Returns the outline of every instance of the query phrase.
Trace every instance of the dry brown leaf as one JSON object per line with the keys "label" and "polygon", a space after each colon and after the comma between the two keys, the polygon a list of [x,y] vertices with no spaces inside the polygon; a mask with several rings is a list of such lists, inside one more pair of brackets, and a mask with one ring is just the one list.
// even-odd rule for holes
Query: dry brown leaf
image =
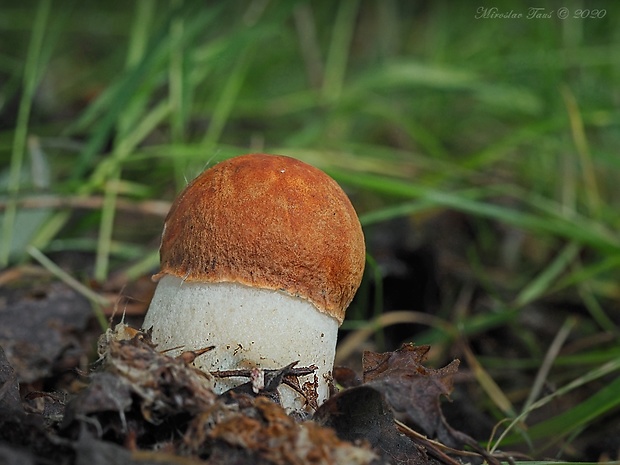
{"label": "dry brown leaf", "polygon": [[381,353],[365,352],[363,358],[363,377],[364,383],[377,389],[385,395],[387,401],[396,412],[403,413],[409,422],[413,422],[428,436],[435,437],[446,445],[457,447],[463,444],[463,435],[450,427],[445,420],[441,408],[441,397],[448,397],[453,388],[453,377],[458,369],[459,361],[455,360],[443,368],[437,369],[428,368],[422,365],[430,348],[429,346],[416,346],[412,344],[404,344],[401,348],[393,352]]}
{"label": "dry brown leaf", "polygon": [[382,393],[378,390],[367,385],[363,385],[347,389],[329,399],[318,409],[313,418],[315,422],[334,429],[340,438],[355,443],[368,443],[374,451],[378,452],[381,456],[379,463],[388,463],[396,465],[439,465],[438,461],[429,456],[424,448],[419,446],[397,430],[393,414]]}

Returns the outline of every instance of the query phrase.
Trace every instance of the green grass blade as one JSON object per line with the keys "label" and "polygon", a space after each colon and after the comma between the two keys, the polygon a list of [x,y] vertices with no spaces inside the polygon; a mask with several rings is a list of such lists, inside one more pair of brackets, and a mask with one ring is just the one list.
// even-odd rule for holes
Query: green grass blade
{"label": "green grass blade", "polygon": [[[566,436],[572,432],[589,424],[604,415],[608,415],[617,409],[620,405],[620,397],[617,392],[620,392],[620,378],[617,378],[612,381],[604,385],[600,390],[584,401],[565,412],[533,426],[528,429],[527,436],[533,440],[544,438],[552,438],[556,441]],[[503,442],[503,446],[513,443],[513,438],[507,438]]]}
{"label": "green grass blade", "polygon": [[579,247],[574,243],[569,243],[547,267],[531,282],[519,293],[515,300],[515,306],[521,307],[530,303],[537,299],[549,291],[554,281],[568,268],[570,264],[576,257],[579,251]]}
{"label": "green grass blade", "polygon": [[30,115],[34,95],[42,73],[43,63],[40,62],[48,19],[51,9],[51,0],[42,0],[38,5],[34,22],[23,75],[23,82],[24,90],[20,99],[16,126],[14,134],[11,158],[8,190],[9,198],[2,222],[2,238],[0,242],[0,268],[7,265],[10,258],[11,246],[17,212],[17,195],[20,189],[20,180],[27,141]]}
{"label": "green grass blade", "polygon": [[[556,434],[567,434],[575,429],[571,423],[566,423],[569,419],[576,422],[575,427],[583,425],[607,411],[615,408],[620,402],[620,398],[617,394],[620,384],[620,378],[616,378],[611,384],[607,384],[590,398],[567,411],[531,427],[527,432],[527,436],[530,440],[545,437],[552,437]],[[620,370],[620,359],[616,359],[597,367],[557,390],[553,393],[533,403],[529,409],[513,419],[507,428],[498,439],[490,450],[492,452],[498,448],[521,442],[523,439],[520,434],[510,434],[515,425],[519,424],[524,416],[529,415],[531,411],[540,408],[553,400],[593,381],[609,375]]]}
{"label": "green grass blade", "polygon": [[230,116],[239,92],[246,77],[249,63],[251,59],[253,47],[249,44],[246,49],[242,51],[226,81],[218,99],[212,114],[212,119],[202,142],[208,153],[214,149],[215,145],[219,139],[226,124]]}
{"label": "green grass blade", "polygon": [[339,4],[338,12],[336,18],[332,31],[332,38],[326,61],[322,93],[324,99],[328,102],[332,102],[339,98],[344,85],[345,78],[348,60],[350,53],[351,43],[359,5],[359,0],[350,0]]}
{"label": "green grass blade", "polygon": [[597,228],[594,223],[585,219],[578,221],[572,218],[565,218],[561,216],[549,217],[538,216],[527,212],[473,199],[468,195],[458,192],[447,192],[399,180],[385,178],[380,176],[329,169],[329,173],[341,182],[384,194],[409,198],[417,198],[433,202],[436,206],[453,209],[477,216],[491,218],[532,232],[557,236],[591,246],[602,251],[616,253],[620,253],[620,238],[610,232]]}
{"label": "green grass blade", "polygon": [[107,278],[116,210],[117,189],[121,178],[122,164],[140,142],[159,124],[168,116],[170,110],[169,101],[164,101],[143,118],[139,125],[120,142],[111,158],[107,159],[105,164],[100,165],[100,169],[94,174],[93,178],[107,179],[99,233],[99,238],[95,262],[95,278],[101,282]]}

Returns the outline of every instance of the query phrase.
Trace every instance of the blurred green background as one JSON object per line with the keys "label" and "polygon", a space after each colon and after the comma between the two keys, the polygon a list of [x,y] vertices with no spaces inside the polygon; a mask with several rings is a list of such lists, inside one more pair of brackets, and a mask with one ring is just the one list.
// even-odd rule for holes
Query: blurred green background
{"label": "blurred green background", "polygon": [[[0,267],[36,261],[52,266],[70,253],[90,256],[86,266],[68,270],[81,281],[102,286],[113,276],[130,283],[158,268],[158,238],[168,203],[199,171],[227,157],[254,151],[291,155],[324,169],[346,189],[359,213],[369,244],[367,278],[343,328],[357,338],[345,348],[353,353],[366,339],[387,351],[398,340],[381,329],[405,323],[416,341],[432,343],[439,361],[455,356],[466,360],[479,393],[473,395],[480,409],[497,421],[529,412],[536,399],[551,401],[586,384],[588,392],[546,417],[526,434],[510,436],[501,445],[542,438],[562,452],[616,410],[619,360],[620,190],[620,8],[616,2],[523,2],[371,1],[306,1],[300,0],[80,2],[78,1],[5,1],[0,9]],[[413,296],[384,284],[399,266],[417,266],[427,256],[427,268],[409,273],[408,289],[425,295]],[[392,292],[399,292],[398,304],[388,305]]]}

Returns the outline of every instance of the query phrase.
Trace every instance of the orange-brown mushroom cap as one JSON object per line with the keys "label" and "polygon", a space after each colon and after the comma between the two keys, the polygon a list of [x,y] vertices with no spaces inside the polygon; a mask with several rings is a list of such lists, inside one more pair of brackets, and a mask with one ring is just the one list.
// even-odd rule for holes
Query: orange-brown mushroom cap
{"label": "orange-brown mushroom cap", "polygon": [[226,160],[205,171],[190,183],[174,202],[165,222],[160,251],[161,271],[154,279],[170,274],[190,282],[235,282],[254,287],[284,291],[312,302],[319,310],[332,316],[342,323],[345,312],[360,284],[365,262],[365,243],[360,223],[350,200],[334,180],[318,169],[293,158],[275,155],[251,154]]}

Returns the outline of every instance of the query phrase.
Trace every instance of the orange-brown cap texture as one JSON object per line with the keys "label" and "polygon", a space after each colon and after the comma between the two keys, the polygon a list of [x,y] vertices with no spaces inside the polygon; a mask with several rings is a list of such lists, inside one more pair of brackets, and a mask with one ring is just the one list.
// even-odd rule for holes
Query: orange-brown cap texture
{"label": "orange-brown cap texture", "polygon": [[170,274],[190,282],[234,282],[256,287],[278,290],[309,300],[321,311],[329,314],[342,323],[345,312],[360,284],[365,262],[365,243],[358,217],[348,197],[333,179],[318,169],[293,158],[275,155],[251,154],[226,160],[205,171],[190,183],[174,202],[166,219],[160,251],[161,271],[155,278]]}

